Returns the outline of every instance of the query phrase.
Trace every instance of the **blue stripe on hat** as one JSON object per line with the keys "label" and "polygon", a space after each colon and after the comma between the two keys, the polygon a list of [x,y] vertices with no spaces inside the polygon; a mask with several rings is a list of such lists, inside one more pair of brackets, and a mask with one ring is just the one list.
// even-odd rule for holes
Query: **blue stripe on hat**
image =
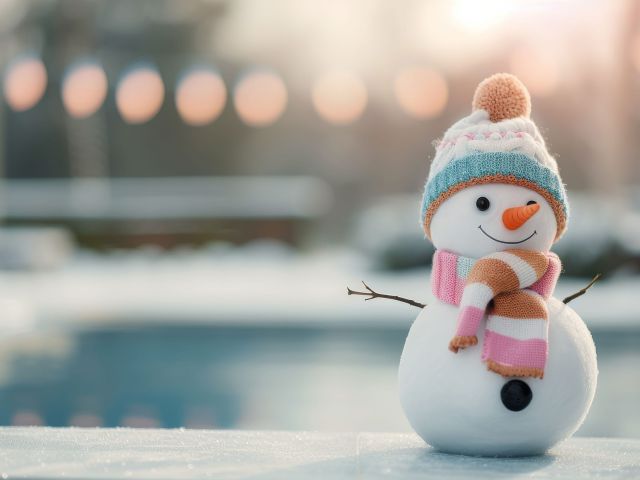
{"label": "blue stripe on hat", "polygon": [[511,175],[520,180],[527,180],[537,185],[551,194],[562,206],[565,216],[568,217],[569,209],[565,189],[558,174],[525,154],[513,152],[478,152],[453,160],[430,181],[426,182],[422,205],[421,216],[422,222],[430,205],[439,197],[457,184],[492,175]]}

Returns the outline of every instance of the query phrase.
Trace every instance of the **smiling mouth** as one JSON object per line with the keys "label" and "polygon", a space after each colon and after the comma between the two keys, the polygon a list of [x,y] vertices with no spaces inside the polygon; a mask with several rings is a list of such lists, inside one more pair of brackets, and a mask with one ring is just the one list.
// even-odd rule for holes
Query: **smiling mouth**
{"label": "smiling mouth", "polygon": [[483,234],[489,238],[495,241],[500,243],[513,245],[514,244],[519,244],[524,242],[530,239],[535,235],[538,233],[534,229],[533,233],[524,239],[519,241],[506,241],[500,240],[494,237],[489,234],[483,229],[481,225],[477,226]]}

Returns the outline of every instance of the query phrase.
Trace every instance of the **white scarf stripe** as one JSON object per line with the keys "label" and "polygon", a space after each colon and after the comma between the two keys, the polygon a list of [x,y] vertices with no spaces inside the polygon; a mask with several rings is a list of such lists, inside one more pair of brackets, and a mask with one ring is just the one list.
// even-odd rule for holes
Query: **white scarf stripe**
{"label": "white scarf stripe", "polygon": [[495,295],[491,287],[483,283],[475,282],[470,284],[465,287],[460,304],[462,306],[476,306],[483,309]]}
{"label": "white scarf stripe", "polygon": [[520,340],[526,340],[535,339],[546,340],[547,336],[548,322],[544,319],[518,319],[514,320],[514,318],[495,315],[489,315],[487,319],[486,328],[498,334],[513,338]]}

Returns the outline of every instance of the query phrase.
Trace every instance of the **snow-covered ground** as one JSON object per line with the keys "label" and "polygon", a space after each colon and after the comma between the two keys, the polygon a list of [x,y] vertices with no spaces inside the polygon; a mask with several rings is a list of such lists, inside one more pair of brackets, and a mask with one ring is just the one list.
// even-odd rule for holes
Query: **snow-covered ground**
{"label": "snow-covered ground", "polygon": [[[196,251],[188,250],[166,253],[153,249],[107,254],[83,253],[60,269],[49,271],[0,271],[0,312],[6,318],[16,316],[21,326],[31,324],[49,328],[53,325],[68,328],[94,327],[114,322],[141,323],[175,322],[217,324],[242,322],[255,325],[289,324],[394,325],[408,326],[418,312],[409,307],[393,302],[377,300],[366,304],[359,298],[346,296],[346,286],[362,290],[361,279],[380,292],[397,294],[429,303],[429,269],[418,269],[397,273],[370,270],[366,259],[348,251],[330,251],[301,255],[275,244],[265,243],[242,248],[218,246]],[[589,293],[571,304],[591,328],[613,330],[640,327],[640,275],[600,281]],[[560,299],[587,284],[585,279],[561,278],[556,294]],[[5,322],[5,330],[15,325]]]}
{"label": "snow-covered ground", "polygon": [[0,473],[3,478],[69,478],[73,479],[120,478],[165,479],[169,478],[262,479],[400,479],[405,480],[423,478],[463,479],[528,478],[547,479],[636,478],[640,477],[640,440],[618,439],[576,438],[557,446],[544,456],[521,458],[482,458],[443,454],[433,451],[414,434],[203,431],[183,430],[82,429],[2,428],[0,432]]}

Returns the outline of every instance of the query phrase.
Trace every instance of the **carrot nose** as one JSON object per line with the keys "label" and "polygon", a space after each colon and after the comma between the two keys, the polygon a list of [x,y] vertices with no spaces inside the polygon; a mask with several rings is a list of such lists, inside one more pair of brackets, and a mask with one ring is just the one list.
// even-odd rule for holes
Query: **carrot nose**
{"label": "carrot nose", "polygon": [[506,228],[510,230],[515,230],[522,226],[526,222],[540,209],[540,204],[534,203],[529,205],[514,207],[506,209],[503,213],[502,220]]}

